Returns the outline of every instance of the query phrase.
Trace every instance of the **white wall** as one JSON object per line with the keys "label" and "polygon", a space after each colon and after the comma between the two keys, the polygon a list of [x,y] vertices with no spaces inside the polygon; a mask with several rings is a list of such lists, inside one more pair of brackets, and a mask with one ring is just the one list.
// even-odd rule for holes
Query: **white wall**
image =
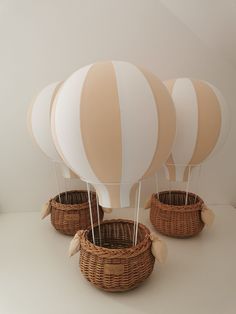
{"label": "white wall", "polygon": [[[0,135],[1,158],[0,169],[0,206],[2,211],[22,211],[39,210],[43,201],[56,192],[55,182],[50,161],[33,145],[27,132],[26,119],[27,109],[34,95],[51,82],[64,79],[73,71],[80,67],[95,61],[105,59],[116,59],[125,60],[140,64],[153,71],[162,79],[186,76],[205,79],[217,86],[225,96],[231,109],[232,121],[235,116],[235,87],[236,71],[219,56],[216,51],[210,49],[158,1],[153,0],[32,0],[6,0],[0,2],[0,36],[1,40],[0,77],[0,108],[1,112]],[[234,164],[235,157],[235,123],[233,123],[232,131],[223,151],[204,166],[200,187],[200,193],[208,202],[221,203],[229,203],[236,200],[234,187],[236,175]],[[154,187],[151,180],[145,184],[144,198],[153,191]]]}

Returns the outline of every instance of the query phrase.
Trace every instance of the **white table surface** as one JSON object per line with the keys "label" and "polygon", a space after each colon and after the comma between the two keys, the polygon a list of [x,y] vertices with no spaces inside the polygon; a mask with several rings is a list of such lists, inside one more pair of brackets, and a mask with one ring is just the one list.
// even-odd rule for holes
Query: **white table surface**
{"label": "white table surface", "polygon": [[[39,212],[0,214],[0,314],[85,314],[89,313],[114,314],[152,313],[165,314],[236,314],[236,210],[230,206],[213,206],[216,216],[215,224],[209,229],[205,229],[198,237],[185,240],[162,237],[166,241],[169,251],[169,257],[166,265],[161,266],[156,263],[154,271],[150,278],[137,289],[124,293],[107,293],[97,289],[84,279],[80,272],[78,265],[79,255],[68,258],[68,246],[71,238],[60,234],[51,227],[49,219],[41,221]],[[105,217],[113,217],[117,214],[121,217],[133,215],[132,210],[121,210]],[[142,210],[141,221],[150,227],[147,211]]]}

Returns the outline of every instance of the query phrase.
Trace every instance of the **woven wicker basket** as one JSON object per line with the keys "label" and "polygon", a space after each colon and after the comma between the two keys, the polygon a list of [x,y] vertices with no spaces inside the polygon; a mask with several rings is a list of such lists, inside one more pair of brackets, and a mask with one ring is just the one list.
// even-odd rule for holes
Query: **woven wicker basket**
{"label": "woven wicker basket", "polygon": [[[51,222],[55,229],[66,235],[74,235],[79,230],[87,229],[90,225],[90,217],[87,191],[76,190],[74,191],[68,191],[60,194],[60,201],[58,195],[51,200],[49,206],[51,206]],[[94,224],[98,222],[97,212],[96,195],[94,192],[91,192],[91,201],[93,220]],[[102,221],[104,214],[102,209],[99,205],[100,220]]]}
{"label": "woven wicker basket", "polygon": [[156,193],[152,195],[151,203],[150,218],[151,222],[156,229],[161,233],[173,237],[184,238],[194,236],[201,232],[204,226],[204,224],[201,218],[201,212],[203,208],[204,203],[202,199],[195,194],[191,193],[188,194],[188,205],[185,205],[186,192],[182,191],[164,191],[159,193],[159,200]]}
{"label": "woven wicker basket", "polygon": [[114,292],[119,291],[126,291],[135,288],[147,278],[152,272],[155,259],[151,252],[151,248],[152,242],[150,238],[150,231],[143,225],[139,223],[138,230],[138,241],[136,246],[133,246],[133,233],[134,225],[133,221],[125,220],[109,220],[101,223],[101,244],[100,242],[98,225],[94,229],[96,246],[92,242],[92,233],[90,227],[88,230],[79,232],[80,242],[80,268],[82,273],[87,279],[89,281],[97,287],[106,291]]}

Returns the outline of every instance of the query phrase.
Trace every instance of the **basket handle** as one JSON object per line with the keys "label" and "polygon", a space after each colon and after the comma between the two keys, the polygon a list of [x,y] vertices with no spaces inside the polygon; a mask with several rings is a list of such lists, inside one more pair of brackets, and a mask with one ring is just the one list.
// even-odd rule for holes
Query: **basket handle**
{"label": "basket handle", "polygon": [[81,248],[80,241],[81,237],[85,231],[81,230],[79,230],[75,235],[71,241],[70,243],[69,250],[69,256],[71,257],[77,253],[80,249]]}
{"label": "basket handle", "polygon": [[154,257],[162,264],[163,264],[166,262],[168,254],[168,251],[166,243],[158,237],[155,233],[151,233],[150,236],[151,242],[152,240],[151,250]]}
{"label": "basket handle", "polygon": [[43,219],[49,215],[51,214],[51,198],[48,202],[43,205],[41,213],[41,219]]}
{"label": "basket handle", "polygon": [[215,216],[214,212],[203,203],[201,213],[201,219],[204,223],[207,226],[211,226],[213,224],[215,217]]}

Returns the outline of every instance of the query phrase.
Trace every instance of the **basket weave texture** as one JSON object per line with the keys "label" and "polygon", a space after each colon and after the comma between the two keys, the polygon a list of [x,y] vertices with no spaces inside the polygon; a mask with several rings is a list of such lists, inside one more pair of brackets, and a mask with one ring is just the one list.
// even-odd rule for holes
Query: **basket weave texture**
{"label": "basket weave texture", "polygon": [[126,291],[135,288],[147,278],[152,272],[154,264],[154,257],[151,252],[151,247],[150,232],[144,225],[140,224],[138,226],[138,238],[137,245],[133,247],[133,235],[134,225],[133,221],[125,220],[111,220],[105,221],[100,225],[101,231],[101,242],[100,242],[98,225],[94,228],[96,246],[92,242],[92,235],[91,228],[80,233],[80,268],[82,273],[87,279],[89,281],[97,287],[106,291],[114,292],[119,291]]}
{"label": "basket weave texture", "polygon": [[194,236],[201,232],[204,226],[204,224],[201,218],[201,211],[204,204],[203,200],[200,197],[193,193],[188,193],[188,200],[187,205],[185,205],[186,191],[164,191],[159,193],[159,200],[156,193],[152,195],[151,203],[150,218],[151,222],[156,229],[161,233],[165,235],[173,237],[184,238]]}
{"label": "basket weave texture", "polygon": [[[88,196],[87,191],[79,190],[74,190],[72,191],[68,191],[60,194],[60,200],[58,195],[50,201],[51,211],[51,222],[55,229],[64,234],[69,235],[74,235],[79,230],[87,229],[91,225],[89,209]],[[91,192],[91,203],[93,219],[94,224],[98,222],[97,210],[96,195],[94,192]],[[100,221],[102,221],[104,213],[101,207],[99,206]]]}

